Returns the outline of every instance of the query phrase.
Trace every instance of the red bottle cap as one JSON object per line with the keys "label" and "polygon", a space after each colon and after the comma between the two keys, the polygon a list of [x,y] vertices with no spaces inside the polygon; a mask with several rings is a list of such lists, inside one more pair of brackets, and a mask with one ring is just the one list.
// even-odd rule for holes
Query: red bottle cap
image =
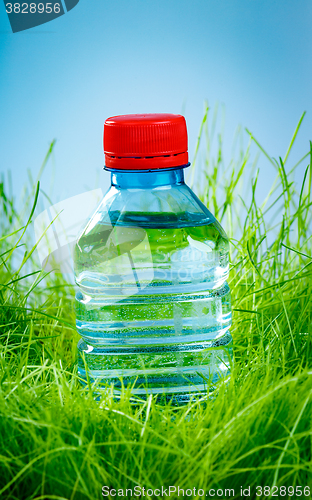
{"label": "red bottle cap", "polygon": [[136,170],[169,168],[186,165],[188,164],[188,146],[187,131],[185,119],[182,115],[168,114],[135,114],[133,115],[124,115],[111,117],[106,120],[104,126],[104,142],[105,166],[114,169]]}

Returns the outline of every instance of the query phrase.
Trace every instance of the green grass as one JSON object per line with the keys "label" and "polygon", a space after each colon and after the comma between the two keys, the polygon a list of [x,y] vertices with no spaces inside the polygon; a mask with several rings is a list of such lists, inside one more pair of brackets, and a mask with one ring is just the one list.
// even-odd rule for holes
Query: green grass
{"label": "green grass", "polygon": [[[230,383],[219,387],[212,398],[174,409],[170,404],[160,405],[152,398],[133,406],[126,392],[118,403],[108,394],[99,402],[94,401],[92,394],[80,388],[76,372],[76,344],[78,337],[74,328],[74,314],[71,296],[61,280],[41,271],[36,263],[30,228],[37,200],[41,195],[38,184],[26,197],[23,215],[16,212],[13,199],[2,181],[0,188],[1,232],[0,307],[0,499],[100,499],[103,486],[126,489],[138,486],[152,489],[174,487],[197,489],[190,498],[201,498],[202,490],[220,489],[218,498],[228,498],[231,493],[220,493],[221,489],[234,489],[236,498],[240,498],[240,488],[251,488],[250,498],[270,498],[264,495],[256,497],[256,486],[312,486],[312,381],[311,170],[312,147],[296,164],[290,164],[289,153],[300,126],[301,119],[283,159],[272,159],[248,131],[238,133],[230,164],[224,165],[221,134],[214,136],[216,116],[211,119],[207,109],[202,125],[196,152],[197,159],[189,173],[189,181],[231,236],[231,271],[229,283],[232,291],[233,307],[234,368]],[[259,204],[257,162],[258,154],[250,154],[254,147],[276,172],[276,180],[268,187],[266,199]],[[294,172],[299,168],[305,172],[300,186],[294,182]],[[278,489],[277,498],[291,498],[291,488],[286,495]],[[243,134],[249,141],[247,147],[240,146]],[[179,498],[176,492],[170,498]]]}

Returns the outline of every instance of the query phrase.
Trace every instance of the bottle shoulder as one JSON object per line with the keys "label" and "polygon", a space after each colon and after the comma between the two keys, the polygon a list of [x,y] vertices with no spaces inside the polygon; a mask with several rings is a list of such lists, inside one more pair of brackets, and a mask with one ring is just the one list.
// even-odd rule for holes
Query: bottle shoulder
{"label": "bottle shoulder", "polygon": [[225,232],[220,224],[209,210],[199,199],[196,195],[185,183],[172,186],[163,186],[155,188],[135,189],[119,189],[113,186],[108,190],[99,206],[87,224],[84,231],[80,235],[88,233],[94,230],[96,225],[111,225],[134,226],[145,228],[189,227],[204,226],[208,225],[214,227],[216,232],[224,239],[228,240]]}
{"label": "bottle shoulder", "polygon": [[225,233],[216,219],[191,190],[186,185],[179,185],[171,189],[125,190],[111,189],[104,197],[100,205],[77,240],[74,257],[76,278],[78,283],[91,282],[110,290],[129,282],[130,276],[135,276],[144,284],[148,283],[152,286],[159,287],[164,281],[166,286],[182,286],[190,284],[212,288],[220,286],[228,276],[229,260],[229,244]]}

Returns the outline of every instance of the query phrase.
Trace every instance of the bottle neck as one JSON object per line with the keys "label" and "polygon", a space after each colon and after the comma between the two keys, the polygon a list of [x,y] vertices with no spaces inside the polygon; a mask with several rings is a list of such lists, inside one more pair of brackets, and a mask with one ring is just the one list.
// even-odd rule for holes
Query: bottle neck
{"label": "bottle neck", "polygon": [[111,185],[123,189],[135,188],[144,189],[150,189],[163,186],[171,186],[184,184],[184,173],[183,168],[179,167],[166,170],[151,170],[147,171],[115,170],[111,170]]}

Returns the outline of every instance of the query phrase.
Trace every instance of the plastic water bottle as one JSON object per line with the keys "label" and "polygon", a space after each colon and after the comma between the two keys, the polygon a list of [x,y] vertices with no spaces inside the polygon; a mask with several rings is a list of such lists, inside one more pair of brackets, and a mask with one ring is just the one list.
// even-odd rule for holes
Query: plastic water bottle
{"label": "plastic water bottle", "polygon": [[106,120],[104,130],[105,170],[111,171],[111,186],[94,214],[78,238],[75,248],[75,277],[79,290],[76,296],[76,326],[82,338],[78,344],[78,371],[82,380],[94,383],[97,391],[111,388],[117,397],[125,389],[130,389],[131,394],[144,398],[149,394],[156,394],[178,403],[203,394],[220,379],[229,376],[232,340],[229,330],[231,323],[230,289],[226,281],[229,270],[229,248],[227,236],[217,220],[184,182],[184,168],[189,166],[186,123],[183,116],[170,114],[117,115]]}

